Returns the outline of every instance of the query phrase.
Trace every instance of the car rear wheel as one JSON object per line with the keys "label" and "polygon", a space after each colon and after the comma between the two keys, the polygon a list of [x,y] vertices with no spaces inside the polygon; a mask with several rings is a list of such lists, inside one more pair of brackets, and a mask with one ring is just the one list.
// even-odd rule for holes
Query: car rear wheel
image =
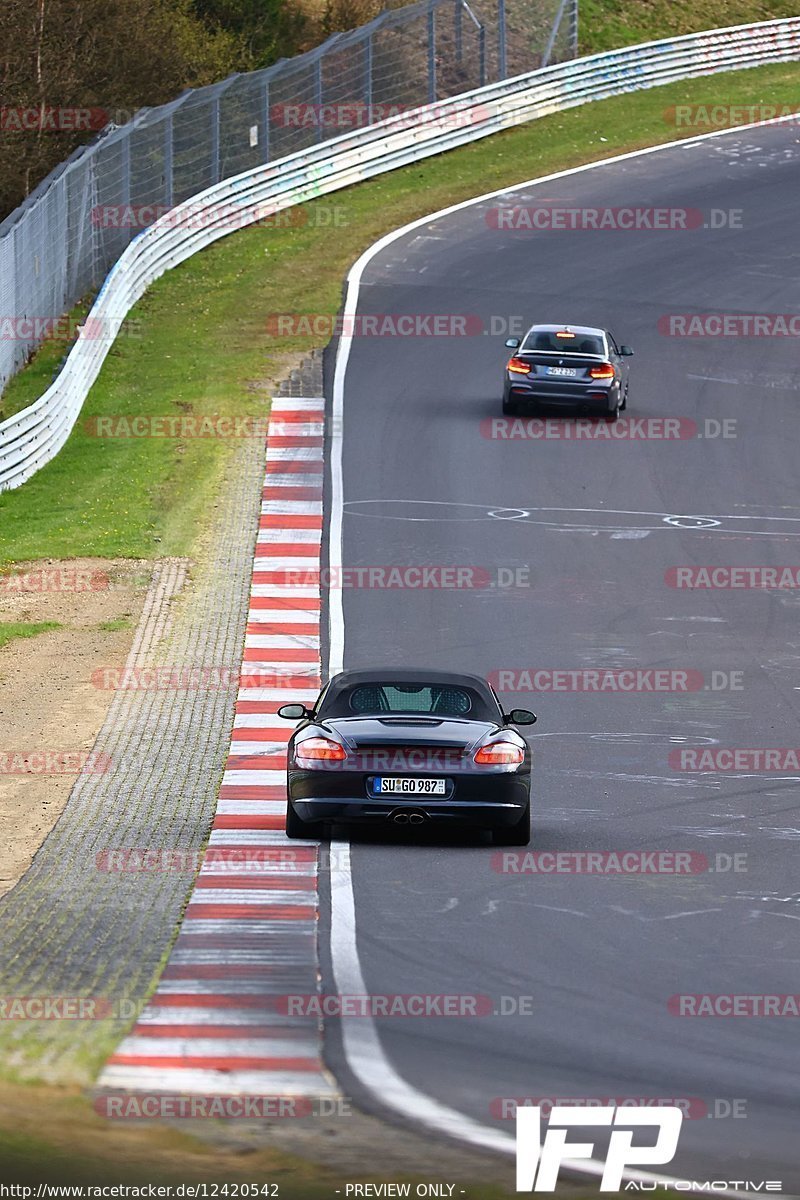
{"label": "car rear wheel", "polygon": [[517,415],[519,411],[518,405],[516,401],[503,397],[502,410],[504,415],[511,416]]}
{"label": "car rear wheel", "polygon": [[618,420],[622,406],[618,400],[616,407],[612,410],[604,414],[604,419],[609,422],[615,422]]}
{"label": "car rear wheel", "polygon": [[503,846],[524,846],[530,844],[531,834],[530,806],[528,803],[520,820],[513,825],[493,831],[493,844]]}
{"label": "car rear wheel", "polygon": [[285,829],[286,836],[291,839],[326,840],[326,825],[320,821],[307,822],[298,817],[293,808],[291,802],[287,802]]}

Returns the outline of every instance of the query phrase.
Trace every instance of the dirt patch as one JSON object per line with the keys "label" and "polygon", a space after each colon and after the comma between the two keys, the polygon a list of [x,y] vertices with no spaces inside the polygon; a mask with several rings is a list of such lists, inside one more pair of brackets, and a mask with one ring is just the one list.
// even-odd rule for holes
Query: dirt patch
{"label": "dirt patch", "polygon": [[[0,819],[5,834],[0,849],[0,896],[9,890],[22,875],[62,811],[79,772],[105,718],[113,693],[92,686],[92,671],[110,663],[124,662],[130,649],[150,579],[151,565],[143,561],[85,559],[17,564],[0,577],[0,622],[57,622],[60,627],[26,639],[14,639],[0,651]],[[102,763],[88,762],[87,769],[102,769]]]}

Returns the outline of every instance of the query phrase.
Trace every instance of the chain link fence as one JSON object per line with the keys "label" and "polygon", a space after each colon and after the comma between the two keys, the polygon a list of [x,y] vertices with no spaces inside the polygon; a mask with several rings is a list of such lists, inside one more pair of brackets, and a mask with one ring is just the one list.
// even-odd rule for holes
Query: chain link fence
{"label": "chain link fence", "polygon": [[318,145],[322,141],[381,120],[403,109],[432,105],[439,101],[485,84],[575,56],[577,52],[577,0],[423,0],[410,6],[387,10],[362,28],[332,36],[318,48],[260,71],[233,76],[217,84],[187,92],[170,104],[140,111],[124,126],[108,126],[94,142],[80,148],[47,178],[0,226],[0,390],[79,299],[100,287],[108,271],[132,238],[167,210],[224,179]]}

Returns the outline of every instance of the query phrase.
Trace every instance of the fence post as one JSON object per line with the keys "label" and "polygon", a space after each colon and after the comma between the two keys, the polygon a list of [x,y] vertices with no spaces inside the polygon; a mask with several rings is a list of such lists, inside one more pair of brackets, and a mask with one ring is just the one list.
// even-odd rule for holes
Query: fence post
{"label": "fence post", "polygon": [[455,0],[455,12],[454,16],[455,34],[455,44],[456,62],[460,65],[463,57],[462,36],[462,4],[463,0]]}
{"label": "fence post", "polygon": [[505,0],[498,0],[498,80],[504,80],[507,76],[506,32],[506,13]]}
{"label": "fence post", "polygon": [[434,0],[429,0],[427,19],[428,49],[428,98],[430,104],[435,104],[437,96],[436,59],[435,16]]}
{"label": "fence post", "polygon": [[571,0],[570,13],[569,40],[571,57],[576,58],[578,55],[578,31],[579,9],[579,0]]}
{"label": "fence post", "polygon": [[479,76],[480,82],[479,86],[483,87],[486,83],[486,35],[485,26],[481,24],[479,30]]}
{"label": "fence post", "polygon": [[322,70],[322,58],[319,54],[314,63],[314,98],[316,122],[317,134],[317,141],[323,141],[322,111],[323,99]]}
{"label": "fence post", "polygon": [[262,119],[264,132],[262,154],[262,163],[267,164],[270,159],[271,114],[270,113],[270,89],[268,77],[264,82],[263,97],[263,108]]}
{"label": "fence post", "polygon": [[220,181],[220,101],[219,94],[215,94],[211,102],[211,183],[214,184]]}
{"label": "fence post", "polygon": [[365,102],[367,106],[366,123],[371,125],[372,121],[371,111],[373,100],[373,44],[372,31],[366,37],[364,60],[364,90]]}
{"label": "fence post", "polygon": [[174,194],[173,129],[173,115],[171,111],[165,118],[164,139],[164,203],[167,208],[171,208],[174,202],[173,198]]}
{"label": "fence post", "polygon": [[[122,160],[121,183],[121,197],[124,208],[128,209],[131,203],[131,141],[130,130],[121,140],[121,156]],[[130,233],[127,239],[130,240]]]}

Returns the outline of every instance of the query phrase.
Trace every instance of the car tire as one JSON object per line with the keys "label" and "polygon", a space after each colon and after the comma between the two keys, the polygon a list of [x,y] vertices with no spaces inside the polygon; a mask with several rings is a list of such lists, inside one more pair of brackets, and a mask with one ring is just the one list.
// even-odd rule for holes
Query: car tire
{"label": "car tire", "polygon": [[612,423],[616,422],[619,418],[621,409],[623,406],[618,403],[614,409],[605,413],[604,418],[607,422]]}
{"label": "car tire", "polygon": [[503,415],[510,416],[518,415],[519,409],[516,401],[503,397],[502,407]]}
{"label": "car tire", "polygon": [[326,840],[326,828],[324,823],[320,821],[307,822],[301,819],[293,809],[291,802],[287,802],[285,829],[286,836],[291,839]]}
{"label": "car tire", "polygon": [[521,818],[513,825],[493,831],[493,844],[501,846],[525,846],[529,844],[531,839],[531,827],[530,804],[528,804]]}
{"label": "car tire", "polygon": [[626,388],[624,396],[621,404],[620,405],[620,411],[624,411],[627,409],[628,395],[628,388]]}

